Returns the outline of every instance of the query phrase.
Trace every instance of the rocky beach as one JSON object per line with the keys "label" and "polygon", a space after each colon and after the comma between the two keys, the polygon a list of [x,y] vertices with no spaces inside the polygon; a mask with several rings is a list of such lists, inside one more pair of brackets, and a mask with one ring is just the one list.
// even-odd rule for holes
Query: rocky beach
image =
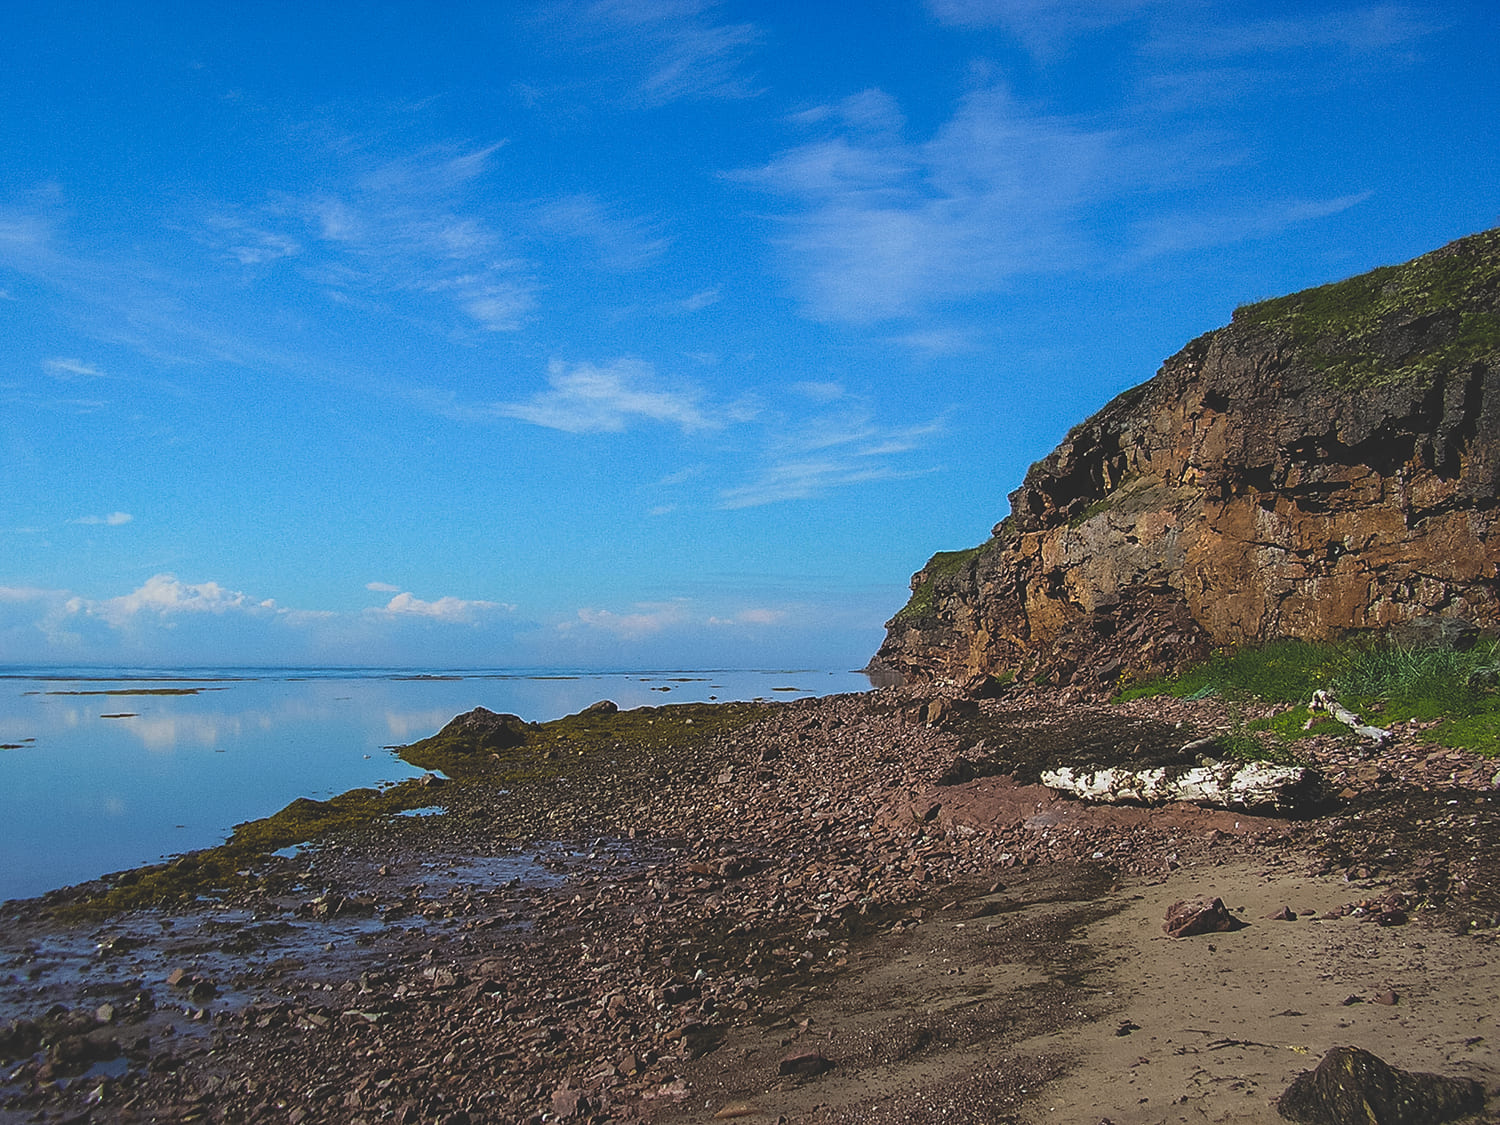
{"label": "rocky beach", "polygon": [[[1278,816],[1185,803],[1105,805],[1074,800],[1033,780],[1040,765],[1083,753],[1105,765],[1162,760],[1243,720],[1218,699],[1091,704],[1033,687],[978,701],[891,688],[784,704],[692,705],[587,714],[540,727],[476,713],[425,745],[447,755],[451,782],[432,785],[429,816],[387,816],[332,832],[297,855],[260,857],[233,888],[201,887],[175,905],[113,912],[108,899],[130,875],[4,907],[0,1112],[13,1121],[950,1121],[1273,1122],[1285,1088],[1333,1047],[1358,1046],[1403,1069],[1478,1080],[1492,1095],[1500,1084],[1492,1023],[1500,1001],[1500,840],[1496,762],[1429,744],[1414,723],[1382,747],[1334,735],[1299,742],[1323,783],[1316,803]],[[1162,930],[1171,905],[1221,898],[1230,928],[1174,939]]]}

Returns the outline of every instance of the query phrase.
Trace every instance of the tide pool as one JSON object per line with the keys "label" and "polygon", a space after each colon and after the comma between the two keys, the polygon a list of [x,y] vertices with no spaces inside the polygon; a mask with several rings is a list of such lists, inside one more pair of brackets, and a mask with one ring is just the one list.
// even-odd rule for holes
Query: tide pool
{"label": "tide pool", "polygon": [[868,689],[869,681],[861,673],[817,671],[671,671],[610,673],[545,670],[236,669],[6,668],[0,676],[0,901],[36,894],[223,841],[235,824],[274,813],[296,797],[324,798],[351,788],[393,782],[419,775],[389,749],[433,734],[458,714],[480,706],[538,722],[557,718],[609,697],[623,709],[710,700],[786,699]]}

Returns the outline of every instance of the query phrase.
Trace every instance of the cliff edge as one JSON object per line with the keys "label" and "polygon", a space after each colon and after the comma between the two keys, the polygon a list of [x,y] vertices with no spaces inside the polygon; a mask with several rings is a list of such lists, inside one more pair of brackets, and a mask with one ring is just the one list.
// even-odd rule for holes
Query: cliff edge
{"label": "cliff edge", "polygon": [[938,553],[912,578],[912,599],[891,621],[871,668],[897,670],[909,681],[974,685],[1010,675],[1107,691],[1122,675],[1170,671],[1220,648],[1290,638],[1320,640],[1438,618],[1500,629],[1500,549],[1491,543],[1500,479],[1500,234],[1500,228],[1464,238],[1411,262],[1236,310],[1230,324],[1196,339],[1167,361],[1153,378],[1115,398],[1030,469],[990,541],[969,550]]}

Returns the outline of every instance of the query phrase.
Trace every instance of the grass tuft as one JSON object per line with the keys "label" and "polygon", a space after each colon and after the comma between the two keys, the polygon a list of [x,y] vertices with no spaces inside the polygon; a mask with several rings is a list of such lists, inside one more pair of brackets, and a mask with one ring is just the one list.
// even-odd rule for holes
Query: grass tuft
{"label": "grass tuft", "polygon": [[1282,640],[1262,647],[1222,653],[1177,675],[1139,684],[1116,697],[1121,701],[1159,694],[1194,700],[1217,694],[1231,700],[1253,699],[1292,706],[1271,719],[1248,724],[1247,731],[1270,731],[1289,742],[1301,737],[1345,732],[1342,726],[1308,711],[1306,704],[1315,690],[1326,689],[1366,720],[1383,726],[1412,719],[1439,724],[1425,733],[1431,742],[1500,757],[1500,640],[1483,640],[1467,650],[1400,647],[1362,638],[1334,644]]}

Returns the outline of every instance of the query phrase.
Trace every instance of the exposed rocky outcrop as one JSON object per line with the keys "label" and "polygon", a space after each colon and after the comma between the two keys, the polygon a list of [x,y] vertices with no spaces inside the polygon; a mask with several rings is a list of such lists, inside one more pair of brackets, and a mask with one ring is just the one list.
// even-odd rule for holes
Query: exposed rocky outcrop
{"label": "exposed rocky outcrop", "polygon": [[1202,657],[1212,649],[1287,638],[1324,639],[1440,618],[1500,627],[1499,546],[1491,542],[1500,480],[1500,229],[1463,239],[1412,262],[1237,310],[1231,324],[1192,341],[1147,382],[1125,392],[1075,429],[1010,495],[1011,513],[977,549],[940,553],[912,578],[912,601],[893,618],[872,667],[897,670],[909,680],[973,684],[1014,675],[1105,690],[1124,672],[1160,672]]}

